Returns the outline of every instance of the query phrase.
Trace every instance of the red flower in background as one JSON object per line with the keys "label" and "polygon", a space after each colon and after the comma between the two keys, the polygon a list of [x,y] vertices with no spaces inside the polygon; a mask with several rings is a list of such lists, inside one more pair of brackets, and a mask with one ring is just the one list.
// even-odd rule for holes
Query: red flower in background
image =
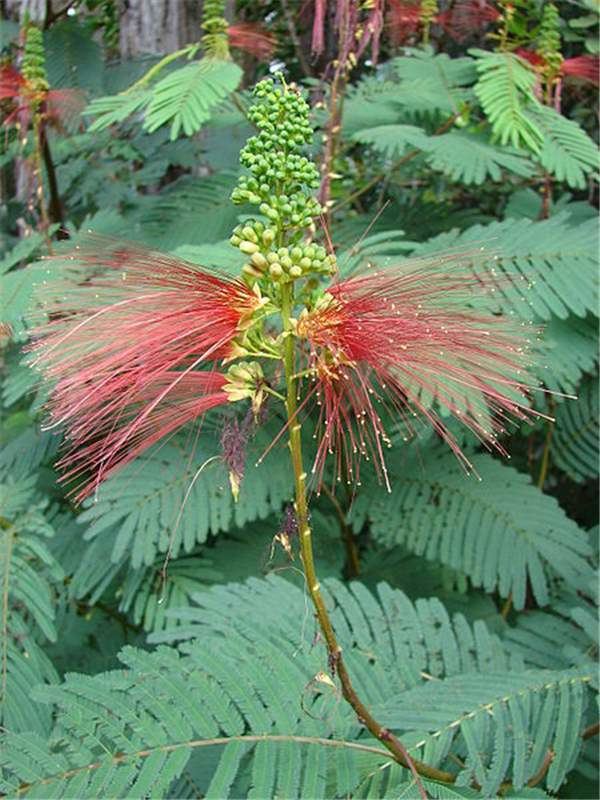
{"label": "red flower in background", "polygon": [[436,21],[452,39],[460,43],[475,35],[481,34],[488,26],[498,20],[501,15],[498,9],[485,0],[459,0],[448,9],[437,16]]}
{"label": "red flower in background", "polygon": [[415,0],[415,2],[403,2],[400,0],[389,0],[388,4],[387,19],[387,25],[390,39],[394,45],[400,45],[406,43],[411,37],[415,35],[419,27],[421,18],[421,5],[420,0]]}
{"label": "red flower in background", "polygon": [[579,78],[591,82],[597,85],[600,83],[600,57],[591,55],[583,55],[566,59],[561,63],[561,75]]}
{"label": "red flower in background", "polygon": [[58,128],[71,127],[85,105],[84,94],[78,90],[69,89],[59,90],[50,90],[44,82],[29,81],[17,70],[11,66],[0,67],[0,103],[6,101],[6,108],[3,114],[3,124],[8,125],[18,123],[24,131],[28,128],[33,114],[36,109],[41,113],[43,121]]}
{"label": "red flower in background", "polygon": [[[599,81],[600,60],[598,56],[588,55],[584,55],[566,59],[561,62],[558,77],[563,77],[567,76],[581,79],[598,85]],[[520,48],[515,51],[519,57],[526,61],[536,70],[542,72],[547,68],[546,60],[537,52]]]}
{"label": "red flower in background", "polygon": [[[86,473],[91,477],[78,488],[77,500],[81,500],[110,475],[159,440],[214,407],[226,402],[225,377],[216,371],[216,362],[230,354],[230,344],[262,301],[240,281],[202,271],[184,261],[134,246],[104,246],[103,256],[82,249],[67,264],[84,272],[82,285],[47,300],[50,322],[35,330],[35,365],[56,383],[48,404],[51,426],[65,425],[67,453],[60,462],[67,479],[79,479]],[[60,267],[60,255],[47,260],[49,269]],[[213,371],[197,372],[207,366]]]}
{"label": "red flower in background", "polygon": [[[450,8],[437,14],[433,21],[444,29],[445,33],[458,42],[463,42],[472,36],[481,34],[488,26],[500,17],[500,12],[490,3],[485,0],[458,0]],[[416,34],[422,21],[422,5],[420,0],[388,0],[387,22],[391,41],[397,45],[403,44]]]}
{"label": "red flower in background", "polygon": [[249,23],[240,23],[229,26],[227,33],[230,47],[237,48],[246,51],[261,61],[269,61],[272,57],[277,45],[276,37],[262,26],[257,23],[247,22]]}
{"label": "red flower in background", "polygon": [[526,365],[522,345],[522,330],[512,332],[504,319],[466,309],[474,291],[482,289],[479,279],[465,271],[459,274],[456,267],[437,261],[353,277],[333,285],[314,310],[303,315],[298,322],[298,332],[309,341],[309,368],[314,372],[315,390],[321,409],[318,429],[319,446],[313,471],[321,482],[327,454],[335,455],[334,478],[358,482],[361,458],[372,460],[389,489],[383,449],[390,444],[382,419],[384,409],[403,419],[409,435],[413,433],[416,416],[432,426],[467,467],[471,465],[447,426],[422,395],[432,397],[488,446],[504,452],[497,438],[511,418],[526,419],[538,415],[529,408],[526,386],[520,377]]}

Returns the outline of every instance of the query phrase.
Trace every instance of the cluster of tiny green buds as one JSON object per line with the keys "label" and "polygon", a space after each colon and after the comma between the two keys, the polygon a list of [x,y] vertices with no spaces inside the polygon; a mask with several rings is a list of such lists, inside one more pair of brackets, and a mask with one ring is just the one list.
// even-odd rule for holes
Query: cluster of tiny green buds
{"label": "cluster of tiny green buds", "polygon": [[312,141],[313,132],[309,119],[309,107],[299,91],[292,87],[277,87],[272,79],[266,79],[257,84],[253,92],[258,101],[248,112],[249,119],[259,128],[259,134],[250,138],[240,155],[240,161],[249,171],[251,175],[241,177],[231,197],[234,203],[250,203],[258,206],[260,213],[283,230],[308,228],[322,210],[318,202],[310,193],[319,187],[319,173],[314,163],[301,154],[301,149]]}
{"label": "cluster of tiny green buds", "polygon": [[422,0],[419,14],[421,22],[430,26],[431,23],[439,13],[439,8],[437,0]]}
{"label": "cluster of tiny green buds", "polygon": [[234,203],[248,203],[257,205],[266,222],[248,219],[234,230],[230,242],[249,258],[242,271],[248,283],[265,278],[275,282],[286,282],[314,275],[330,275],[336,271],[335,256],[327,254],[325,248],[303,242],[304,233],[323,210],[312,193],[319,187],[319,172],[314,163],[302,154],[302,149],[312,141],[313,131],[309,121],[309,106],[297,88],[277,85],[272,78],[260,82],[254,89],[256,101],[247,114],[260,132],[250,139],[241,153],[240,160],[250,174],[241,177],[232,195]]}
{"label": "cluster of tiny green buds", "polygon": [[430,28],[432,23],[435,19],[439,12],[439,8],[437,0],[422,0],[420,7],[419,17],[423,27],[423,43],[427,44],[429,41]]}
{"label": "cluster of tiny green buds", "polygon": [[204,32],[202,39],[202,43],[206,56],[225,60],[229,59],[229,46],[227,33],[228,23],[224,16],[225,0],[204,0],[203,11],[202,28]]}
{"label": "cluster of tiny green buds", "polygon": [[277,231],[272,227],[265,226],[262,222],[250,220],[236,227],[230,240],[231,244],[239,248],[241,252],[248,256],[249,260],[243,269],[244,274],[254,278],[259,278],[267,274],[274,280],[293,280],[313,274],[331,275],[336,269],[335,255],[328,255],[324,247],[311,244],[298,244],[288,247],[274,247]]}
{"label": "cluster of tiny green buds", "polygon": [[563,59],[561,52],[560,25],[560,16],[557,8],[553,3],[549,3],[544,6],[538,38],[538,44],[537,51],[543,58],[546,65],[547,79],[552,80],[558,75]]}
{"label": "cluster of tiny green buds", "polygon": [[24,78],[33,85],[38,90],[43,90],[48,88],[47,76],[45,66],[45,57],[42,31],[33,25],[28,25],[26,31],[24,48],[21,69]]}

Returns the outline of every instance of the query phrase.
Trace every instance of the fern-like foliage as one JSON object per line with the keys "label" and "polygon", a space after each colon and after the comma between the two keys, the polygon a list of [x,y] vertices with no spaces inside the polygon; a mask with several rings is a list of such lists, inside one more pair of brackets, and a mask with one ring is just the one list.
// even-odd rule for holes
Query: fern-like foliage
{"label": "fern-like foliage", "polygon": [[599,640],[597,621],[598,601],[598,585],[594,578],[578,593],[562,586],[555,596],[552,611],[535,610],[519,615],[514,626],[509,628],[504,635],[504,640],[510,650],[522,658],[527,664],[537,668],[560,670],[574,666],[580,666],[597,660]]}
{"label": "fern-like foliage", "polygon": [[31,259],[44,244],[44,236],[39,233],[33,232],[21,239],[9,250],[5,253],[0,261],[0,274],[4,274],[20,263]]}
{"label": "fern-like foliage", "polygon": [[[570,315],[565,321],[552,317],[544,327],[542,341],[537,345],[534,368],[539,376],[551,390],[573,395],[577,395],[579,385],[584,374],[594,372],[598,361],[597,334],[597,322],[589,315],[584,320]],[[575,410],[569,404],[571,411]]]}
{"label": "fern-like foliage", "polygon": [[353,139],[370,145],[384,156],[388,158],[397,158],[405,153],[407,148],[414,148],[423,151],[429,138],[422,128],[408,124],[390,124],[364,128],[354,134]]}
{"label": "fern-like foliage", "polygon": [[399,730],[424,732],[419,746],[431,762],[442,758],[459,738],[465,764],[456,782],[465,786],[475,779],[485,796],[493,796],[507,775],[518,790],[541,769],[549,749],[554,755],[546,779],[546,787],[552,791],[559,788],[580,750],[585,704],[585,687],[592,677],[592,668],[589,664],[587,669],[571,672],[548,673],[544,671],[516,674],[499,673],[482,675],[470,674],[449,677],[439,681],[430,681],[395,698],[388,713],[383,715],[384,725]]}
{"label": "fern-like foliage", "polygon": [[454,131],[440,136],[430,137],[427,144],[428,162],[433,169],[441,171],[455,181],[468,185],[481,185],[488,180],[500,181],[504,170],[523,177],[527,177],[533,174],[532,166],[523,156],[507,148],[501,148],[490,144],[482,137],[464,132]]}
{"label": "fern-like foliage", "polygon": [[152,96],[146,111],[144,126],[150,133],[167,123],[171,124],[171,140],[176,139],[182,130],[185,135],[190,136],[199,130],[210,117],[216,107],[222,103],[228,95],[238,87],[242,76],[242,69],[230,61],[222,61],[212,58],[205,58],[174,71],[159,81],[153,89]]}
{"label": "fern-like foliage", "polygon": [[97,117],[91,124],[89,128],[90,133],[101,131],[117,123],[122,122],[134,114],[144,109],[151,100],[151,91],[146,88],[140,88],[115,95],[103,96],[92,100],[84,114]]}
{"label": "fern-like foliage", "polygon": [[408,56],[393,59],[390,63],[391,72],[399,81],[396,101],[401,112],[412,118],[416,117],[425,118],[442,115],[450,116],[459,115],[464,104],[471,95],[471,90],[463,88],[473,83],[476,78],[476,72],[473,59],[467,57],[452,59],[445,54],[434,54],[414,49]]}
{"label": "fern-like foliage", "polygon": [[[125,669],[90,677],[71,673],[63,685],[37,689],[36,698],[52,705],[57,713],[57,736],[47,741],[32,734],[5,735],[2,742],[2,792],[32,796],[122,797],[171,796],[170,787],[189,770],[204,797],[325,797],[362,793],[376,771],[390,769],[397,783],[410,784],[408,772],[390,764],[389,754],[363,735],[362,728],[340,699],[334,684],[324,671],[325,649],[312,643],[314,632],[302,589],[279,577],[266,580],[216,587],[197,596],[195,606],[176,612],[177,627],[154,638],[182,642],[178,651],[165,645],[150,653],[126,647],[120,656]],[[413,605],[402,593],[381,584],[375,596],[362,585],[326,581],[327,598],[349,667],[361,692],[401,731],[414,730],[407,740],[412,755],[426,755],[455,773],[457,789],[427,783],[433,797],[489,796],[463,786],[474,778],[492,789],[498,779],[512,779],[518,789],[532,775],[549,745],[556,748],[558,764],[551,776],[552,786],[559,783],[577,750],[580,716],[588,672],[526,672],[480,622],[472,629],[459,614],[451,621],[439,600],[422,600]],[[378,797],[396,797],[394,780]],[[459,772],[454,760],[467,752],[465,767]],[[441,685],[457,689],[438,698]],[[328,719],[328,732],[323,736],[322,718]]]}
{"label": "fern-like foliage", "polygon": [[393,124],[398,122],[399,110],[397,102],[398,92],[397,82],[389,80],[384,81],[376,77],[370,76],[361,80],[358,84],[349,86],[344,102],[342,121],[342,129],[346,136],[350,136],[363,129],[381,125]]}
{"label": "fern-like foliage", "polygon": [[533,175],[533,166],[520,154],[509,149],[491,145],[479,136],[460,131],[455,131],[437,136],[427,136],[423,130],[415,126],[397,124],[364,129],[355,134],[355,139],[369,144],[388,157],[397,157],[403,155],[407,147],[422,151],[432,169],[442,172],[455,181],[468,185],[472,184],[481,185],[487,180],[501,180],[503,169],[524,177]]}
{"label": "fern-like foliage", "polygon": [[74,19],[65,19],[50,27],[47,33],[45,44],[47,74],[51,87],[78,88],[96,93],[101,90],[103,78],[104,66],[101,48],[93,36],[92,30]]}
{"label": "fern-like foliage", "polygon": [[437,54],[413,49],[407,56],[393,59],[386,67],[382,76],[366,75],[357,84],[349,86],[344,103],[342,128],[345,136],[350,136],[364,129],[412,121],[416,119],[425,120],[459,114],[471,91],[465,88],[474,82],[477,77],[473,59],[467,57],[451,59],[445,54]]}
{"label": "fern-like foliage", "polygon": [[[87,525],[86,538],[91,539],[115,531],[110,559],[117,563],[127,554],[133,568],[152,565],[159,554],[169,551],[175,559],[180,553],[190,553],[196,545],[205,541],[208,535],[227,530],[233,525],[241,526],[250,521],[263,518],[280,509],[290,495],[290,481],[284,464],[288,454],[282,449],[270,454],[267,463],[256,468],[252,460],[248,463],[238,503],[233,503],[226,469],[219,460],[219,440],[203,428],[202,435],[203,447],[194,446],[194,435],[161,447],[154,453],[141,457],[100,488],[97,497],[81,515],[79,520]],[[254,460],[268,444],[268,437],[263,432],[255,442]],[[263,470],[269,470],[268,483],[263,476]]]}
{"label": "fern-like foliage", "polygon": [[564,513],[556,501],[532,486],[528,477],[484,454],[471,459],[481,481],[466,476],[455,463],[452,454],[433,448],[424,459],[422,453],[396,457],[392,468],[395,474],[393,495],[375,488],[358,496],[353,513],[359,527],[367,516],[373,536],[384,545],[402,544],[411,551],[464,572],[475,586],[482,586],[487,592],[498,591],[503,597],[511,593],[516,608],[524,608],[528,583],[538,603],[543,606],[549,602],[549,579],[554,575],[560,575],[576,588],[589,576],[591,569],[586,559],[591,553],[586,535]]}
{"label": "fern-like foliage", "polygon": [[214,112],[239,85],[243,72],[234,62],[213,58],[203,58],[171,71],[152,86],[142,80],[135,84],[131,89],[116,95],[97,98],[90,103],[85,113],[96,118],[89,128],[91,132],[102,130],[139,112],[144,111],[143,129],[151,133],[166,125],[170,125],[170,138],[175,141],[182,132],[187,136],[193,135],[209,120]]}
{"label": "fern-like foliage", "polygon": [[599,420],[600,409],[599,404],[598,377],[585,380],[578,391],[578,402],[564,403],[558,408],[552,446],[552,457],[557,466],[565,472],[577,483],[598,476],[599,456],[599,449],[598,445],[600,433]]}
{"label": "fern-like foliage", "polygon": [[494,292],[489,298],[497,309],[516,315],[525,320],[535,317],[545,321],[555,316],[563,320],[571,313],[583,318],[588,311],[597,316],[598,310],[597,296],[598,282],[597,266],[598,230],[595,219],[576,226],[571,225],[566,211],[547,220],[536,222],[526,219],[495,222],[485,226],[476,225],[460,233],[443,234],[418,247],[414,253],[421,255],[443,252],[450,248],[456,248],[461,252],[474,251],[473,269],[486,275],[487,281],[495,269],[500,277]]}
{"label": "fern-like foliage", "polygon": [[566,118],[550,107],[541,106],[532,111],[528,112],[528,116],[543,133],[543,143],[537,157],[544,168],[557,179],[576,189],[586,188],[588,176],[593,172],[597,172],[599,164],[598,149],[593,141],[575,121]]}
{"label": "fern-like foliage", "polygon": [[[44,285],[48,277],[48,270],[42,265],[38,264],[20,268],[21,264],[35,253],[42,246],[43,238],[40,234],[33,233],[14,246],[4,257],[0,263],[0,320],[11,325],[15,334],[22,334],[27,324],[27,319],[36,285]],[[48,234],[52,235],[57,231],[58,225],[49,226]]]}
{"label": "fern-like foliage", "polygon": [[[145,198],[140,204],[134,216],[142,229],[145,244],[169,251],[184,245],[191,246],[216,242],[225,238],[236,223],[237,212],[229,201],[231,190],[235,184],[236,176],[231,172],[222,172],[202,178],[185,178],[174,183],[158,196]],[[201,266],[208,266],[204,260]]]}
{"label": "fern-like foliage", "polygon": [[56,681],[57,676],[51,663],[40,645],[42,640],[56,641],[57,633],[54,624],[55,611],[52,586],[63,577],[62,570],[42,540],[55,534],[45,515],[46,501],[40,501],[35,492],[35,476],[16,481],[7,480],[0,485],[0,599],[0,725],[14,732],[32,730],[43,734],[49,729],[50,715],[44,707],[32,703],[30,697],[33,687],[41,683]]}
{"label": "fern-like foliage", "polygon": [[474,90],[491,125],[495,137],[503,144],[510,144],[515,147],[523,145],[535,153],[540,153],[543,142],[543,134],[537,125],[526,113],[529,108],[540,106],[533,92],[536,81],[536,75],[529,65],[511,52],[489,52],[475,49],[470,51],[476,58],[476,66],[479,77]]}

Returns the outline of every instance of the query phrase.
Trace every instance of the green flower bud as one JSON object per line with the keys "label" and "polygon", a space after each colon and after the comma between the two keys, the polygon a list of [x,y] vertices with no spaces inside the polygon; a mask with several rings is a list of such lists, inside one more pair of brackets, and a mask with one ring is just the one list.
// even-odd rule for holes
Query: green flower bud
{"label": "green flower bud", "polygon": [[258,238],[253,227],[246,225],[242,230],[241,234],[242,234],[243,238],[251,242],[258,243]]}
{"label": "green flower bud", "polygon": [[256,252],[251,255],[251,263],[255,266],[260,269],[265,269],[268,263],[264,255],[259,252]]}
{"label": "green flower bud", "polygon": [[250,255],[255,253],[259,250],[258,245],[252,242],[245,240],[240,242],[239,249],[244,253]]}
{"label": "green flower bud", "polygon": [[274,230],[270,228],[266,228],[262,234],[262,240],[265,245],[270,245],[274,241],[276,234]]}

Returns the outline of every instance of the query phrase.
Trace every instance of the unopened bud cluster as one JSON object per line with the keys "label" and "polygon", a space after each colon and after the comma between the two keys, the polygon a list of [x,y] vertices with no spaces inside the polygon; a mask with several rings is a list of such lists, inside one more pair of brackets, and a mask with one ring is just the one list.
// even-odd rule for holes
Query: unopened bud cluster
{"label": "unopened bud cluster", "polygon": [[202,43],[206,56],[225,60],[229,58],[229,50],[227,34],[228,23],[224,16],[224,10],[225,4],[224,0],[205,0],[203,6],[203,12],[202,27],[204,34],[202,38]]}
{"label": "unopened bud cluster", "polygon": [[272,78],[259,82],[254,91],[258,101],[249,111],[249,119],[259,128],[259,135],[250,138],[240,155],[240,161],[250,171],[250,176],[243,176],[232,194],[232,201],[239,204],[247,202],[258,206],[261,213],[269,220],[277,223],[282,229],[307,228],[322,209],[310,192],[319,187],[319,174],[315,164],[301,154],[302,148],[311,142],[313,133],[309,120],[309,107],[300,93],[292,88],[285,90],[275,85]]}
{"label": "unopened bud cluster", "polygon": [[274,280],[293,280],[313,274],[331,275],[336,270],[335,256],[328,254],[324,247],[311,244],[299,244],[289,247],[275,247],[276,230],[259,221],[250,220],[235,229],[230,240],[231,244],[239,248],[250,259],[243,269],[244,274],[256,278],[268,274]]}
{"label": "unopened bud cluster", "polygon": [[302,154],[302,149],[312,141],[313,132],[309,119],[309,107],[299,91],[291,87],[280,87],[270,78],[259,83],[253,91],[257,101],[247,114],[259,130],[259,134],[249,139],[240,156],[241,163],[248,169],[250,175],[242,176],[232,194],[234,203],[250,203],[256,205],[266,221],[249,220],[236,228],[229,241],[249,258],[242,271],[248,280],[256,280],[267,276],[276,281],[295,280],[313,274],[329,275],[335,272],[335,257],[328,255],[323,247],[303,243],[304,231],[313,224],[313,220],[323,209],[311,193],[319,187],[319,174],[315,164]]}
{"label": "unopened bud cluster", "polygon": [[36,89],[43,90],[48,88],[45,64],[45,57],[42,32],[36,26],[30,25],[27,28],[21,68],[22,73],[29,83],[35,86]]}
{"label": "unopened bud cluster", "polygon": [[538,52],[544,59],[546,66],[547,78],[552,79],[557,75],[561,67],[563,57],[561,53],[560,24],[560,16],[557,8],[552,2],[544,6],[542,19],[538,36]]}

